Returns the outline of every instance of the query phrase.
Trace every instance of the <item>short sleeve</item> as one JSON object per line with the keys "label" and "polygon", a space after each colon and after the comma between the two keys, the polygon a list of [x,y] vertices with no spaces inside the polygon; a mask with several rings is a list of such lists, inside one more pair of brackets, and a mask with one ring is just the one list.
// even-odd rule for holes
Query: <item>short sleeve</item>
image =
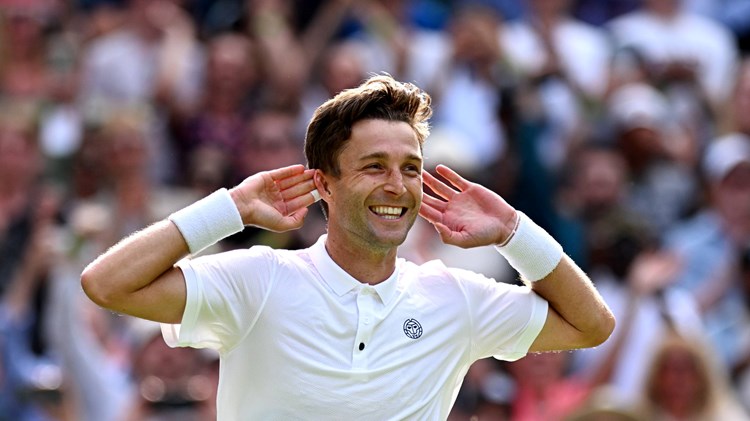
{"label": "short sleeve", "polygon": [[170,346],[185,346],[216,349],[221,352],[229,350],[246,335],[255,323],[274,284],[275,256],[269,247],[253,247],[245,250],[235,250],[223,253],[182,260],[177,265],[182,271],[185,279],[187,295],[185,310],[180,324],[162,324],[162,334],[166,343]]}
{"label": "short sleeve", "polygon": [[493,356],[497,359],[511,361],[516,360],[526,355],[533,342],[541,331],[546,320],[548,308],[547,302],[527,287],[501,283],[469,271],[458,269],[451,269],[452,274],[460,280],[466,298],[472,326],[472,358],[479,359]]}

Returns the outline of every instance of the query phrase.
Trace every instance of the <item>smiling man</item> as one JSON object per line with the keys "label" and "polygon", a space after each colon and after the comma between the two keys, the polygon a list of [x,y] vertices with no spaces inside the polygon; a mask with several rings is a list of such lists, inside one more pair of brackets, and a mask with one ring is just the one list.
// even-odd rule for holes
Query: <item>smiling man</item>
{"label": "smiling man", "polygon": [[[560,246],[543,230],[493,192],[440,165],[436,170],[448,184],[423,171],[422,145],[429,133],[430,97],[414,85],[397,82],[388,76],[374,76],[357,88],[344,91],[317,109],[308,127],[305,148],[309,170],[300,165],[254,174],[230,190],[223,189],[122,241],[90,264],[81,276],[85,292],[102,307],[163,323],[164,338],[172,346],[211,347],[221,353],[218,420],[287,419],[446,419],[470,364],[484,357],[515,360],[531,352],[593,347],[607,339],[614,326],[613,316],[584,273],[564,254]],[[522,287],[500,283],[476,273],[447,267],[437,260],[420,266],[399,258],[397,252],[418,215],[433,224],[444,242],[461,247],[494,245],[527,283]],[[312,247],[302,250],[277,250],[259,246],[195,258],[184,258],[249,225],[279,232],[302,227],[308,206],[320,199],[328,221],[327,232]],[[436,196],[423,194],[423,185],[429,186]]]}

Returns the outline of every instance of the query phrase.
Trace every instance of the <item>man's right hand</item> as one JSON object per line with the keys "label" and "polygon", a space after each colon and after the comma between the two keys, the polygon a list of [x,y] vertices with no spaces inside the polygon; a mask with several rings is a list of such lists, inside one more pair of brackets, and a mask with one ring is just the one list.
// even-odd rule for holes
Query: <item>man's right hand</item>
{"label": "man's right hand", "polygon": [[313,178],[314,170],[308,170],[302,165],[294,165],[274,170],[257,173],[245,179],[237,186],[231,189],[230,193],[239,211],[244,225],[251,225],[271,231],[280,232],[301,228],[308,211],[308,207],[316,201],[312,193],[315,189]]}

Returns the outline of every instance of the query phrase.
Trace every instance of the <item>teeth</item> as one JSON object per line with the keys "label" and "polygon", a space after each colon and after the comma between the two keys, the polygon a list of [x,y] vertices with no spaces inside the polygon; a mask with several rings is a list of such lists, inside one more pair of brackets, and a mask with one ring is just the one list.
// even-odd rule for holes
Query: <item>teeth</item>
{"label": "teeth", "polygon": [[399,218],[402,212],[403,208],[401,207],[377,206],[372,208],[373,212],[387,219],[395,219]]}

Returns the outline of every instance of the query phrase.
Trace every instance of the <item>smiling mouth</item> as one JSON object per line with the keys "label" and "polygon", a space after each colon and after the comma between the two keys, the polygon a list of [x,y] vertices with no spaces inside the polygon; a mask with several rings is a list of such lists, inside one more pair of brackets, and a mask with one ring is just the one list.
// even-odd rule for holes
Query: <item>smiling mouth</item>
{"label": "smiling mouth", "polygon": [[370,207],[371,212],[382,218],[386,219],[393,220],[399,219],[402,215],[406,213],[406,208],[404,207],[378,206]]}

